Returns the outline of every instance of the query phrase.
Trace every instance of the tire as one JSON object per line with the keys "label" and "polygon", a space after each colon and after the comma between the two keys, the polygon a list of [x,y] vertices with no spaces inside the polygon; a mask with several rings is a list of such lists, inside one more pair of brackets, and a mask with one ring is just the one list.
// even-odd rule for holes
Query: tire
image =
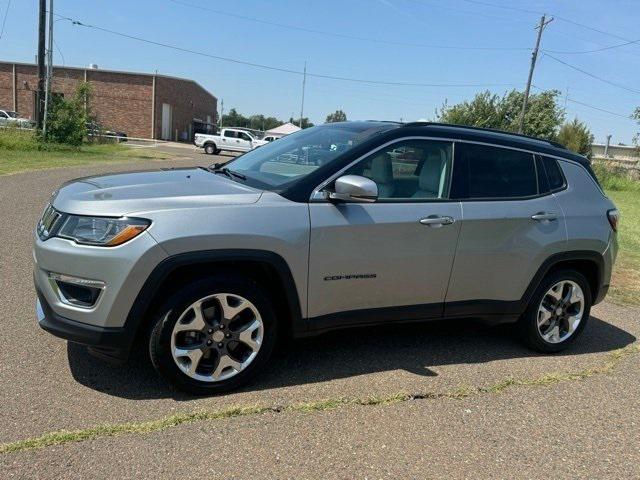
{"label": "tire", "polygon": [[204,148],[205,153],[209,155],[213,155],[219,153],[219,151],[216,146],[216,145],[212,143],[209,143],[205,145]]}
{"label": "tire", "polygon": [[[181,390],[195,395],[208,395],[226,392],[237,388],[254,378],[268,360],[276,343],[277,323],[272,303],[260,285],[240,275],[217,275],[189,284],[171,295],[157,311],[149,338],[149,352],[152,363],[161,376]],[[203,315],[199,318],[195,314],[198,309]]]}
{"label": "tire", "polygon": [[[545,353],[553,353],[562,351],[569,347],[579,336],[585,328],[588,320],[592,303],[592,297],[589,284],[584,275],[574,270],[566,269],[552,272],[544,278],[532,296],[527,309],[518,322],[519,333],[525,344],[537,351]],[[558,302],[557,297],[568,300]],[[572,294],[569,299],[570,291],[577,295]],[[573,303],[577,298],[581,299]]]}

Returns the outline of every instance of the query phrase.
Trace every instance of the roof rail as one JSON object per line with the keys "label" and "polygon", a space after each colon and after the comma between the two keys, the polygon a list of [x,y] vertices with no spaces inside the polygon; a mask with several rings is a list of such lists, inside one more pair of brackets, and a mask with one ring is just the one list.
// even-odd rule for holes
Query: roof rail
{"label": "roof rail", "polygon": [[546,139],[523,134],[505,131],[497,129],[472,126],[435,122],[410,122],[406,123],[402,123],[403,127],[418,126],[437,126],[450,127],[471,130],[489,132],[519,137],[546,143],[557,148],[567,150],[567,146],[555,141]]}

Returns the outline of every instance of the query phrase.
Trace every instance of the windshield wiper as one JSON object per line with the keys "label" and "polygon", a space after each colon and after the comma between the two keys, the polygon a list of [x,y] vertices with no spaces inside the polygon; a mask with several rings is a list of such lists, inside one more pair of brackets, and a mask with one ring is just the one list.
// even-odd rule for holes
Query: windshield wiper
{"label": "windshield wiper", "polygon": [[225,168],[210,168],[210,170],[214,173],[220,173],[225,175],[231,178],[235,177],[241,180],[246,180],[246,176],[235,171],[231,170],[227,167],[223,167]]}

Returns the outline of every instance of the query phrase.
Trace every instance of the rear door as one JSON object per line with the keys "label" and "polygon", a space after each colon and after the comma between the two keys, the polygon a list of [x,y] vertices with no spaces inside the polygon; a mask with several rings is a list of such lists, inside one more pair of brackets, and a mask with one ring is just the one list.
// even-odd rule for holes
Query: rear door
{"label": "rear door", "polygon": [[460,202],[448,200],[452,155],[452,142],[425,140],[408,140],[395,143],[370,154],[342,173],[366,176],[377,183],[379,196],[375,203],[334,203],[319,201],[309,203],[311,224],[308,313],[311,329],[374,321],[437,317],[442,315],[443,302],[450,273],[459,230]]}
{"label": "rear door", "polygon": [[548,257],[565,249],[566,239],[566,228],[562,211],[549,189],[541,163],[532,153],[500,147],[460,142],[455,144],[455,165],[453,175],[452,197],[460,200],[462,207],[461,230],[445,306],[445,315],[461,315],[483,313],[508,313],[519,308],[518,303],[537,270]]}
{"label": "rear door", "polygon": [[226,150],[235,151],[239,151],[239,146],[238,131],[229,129],[225,129],[222,133],[221,140],[222,148]]}

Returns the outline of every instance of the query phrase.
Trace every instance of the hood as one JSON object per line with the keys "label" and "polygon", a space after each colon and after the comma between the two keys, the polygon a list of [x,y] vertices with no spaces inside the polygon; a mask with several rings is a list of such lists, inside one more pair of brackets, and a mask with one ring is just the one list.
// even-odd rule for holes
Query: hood
{"label": "hood", "polygon": [[124,216],[135,212],[152,211],[180,208],[193,208],[229,204],[246,204],[258,202],[262,191],[242,185],[220,174],[215,174],[200,168],[190,168],[114,174],[82,178],[64,184],[53,196],[52,204],[56,209],[67,213],[85,215]]}

